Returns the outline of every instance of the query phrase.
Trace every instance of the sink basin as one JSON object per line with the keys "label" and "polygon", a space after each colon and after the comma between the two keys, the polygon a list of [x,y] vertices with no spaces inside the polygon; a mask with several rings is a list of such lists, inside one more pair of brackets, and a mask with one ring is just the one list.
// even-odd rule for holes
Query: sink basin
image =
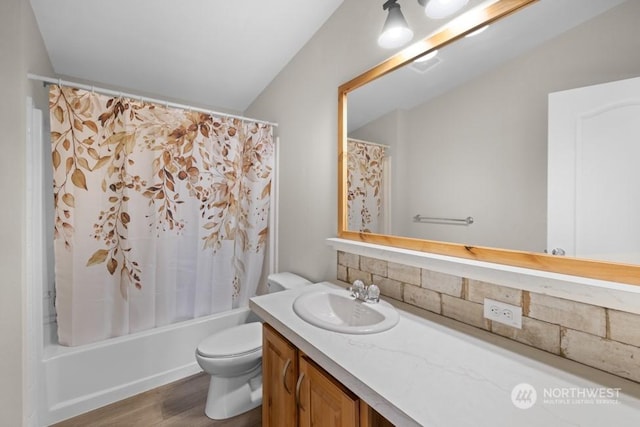
{"label": "sink basin", "polygon": [[367,303],[353,299],[346,290],[325,290],[305,293],[297,297],[293,304],[293,310],[301,318],[309,323],[321,328],[333,331],[352,334],[370,334],[385,331],[395,326],[399,320],[399,314],[393,306],[382,300],[378,303]]}

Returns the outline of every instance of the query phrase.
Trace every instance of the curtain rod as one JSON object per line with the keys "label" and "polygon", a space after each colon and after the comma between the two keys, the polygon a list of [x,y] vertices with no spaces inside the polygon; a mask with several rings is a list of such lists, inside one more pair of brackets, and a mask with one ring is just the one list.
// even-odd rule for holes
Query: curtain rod
{"label": "curtain rod", "polygon": [[57,78],[46,77],[29,73],[27,76],[29,80],[41,81],[46,84],[54,84],[67,86],[113,96],[122,96],[142,101],[163,105],[169,107],[205,113],[219,116],[223,116],[270,125],[278,128],[278,123],[261,120],[232,114],[219,112],[183,104],[181,104],[134,94],[97,87],[64,80]]}
{"label": "curtain rod", "polygon": [[371,145],[383,147],[383,148],[388,149],[390,148],[390,145],[389,145],[378,143],[362,140],[357,139],[348,137],[347,140],[352,141],[358,143],[368,144]]}

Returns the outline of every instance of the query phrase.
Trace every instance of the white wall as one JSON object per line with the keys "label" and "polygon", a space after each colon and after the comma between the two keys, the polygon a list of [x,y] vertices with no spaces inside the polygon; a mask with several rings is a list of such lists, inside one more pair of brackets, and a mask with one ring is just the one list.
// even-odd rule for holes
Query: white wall
{"label": "white wall", "polygon": [[[640,63],[637,18],[640,14],[640,2],[631,1],[579,26],[530,52],[428,103],[401,113],[407,123],[405,144],[410,153],[403,168],[409,175],[394,188],[395,193],[405,193],[404,203],[395,206],[408,214],[394,216],[394,229],[412,237],[540,252],[546,248],[547,138],[547,94],[551,92],[640,75]],[[374,140],[388,138],[390,114],[352,133],[353,137]],[[475,223],[470,227],[436,224],[415,224],[410,218],[417,213],[439,217],[474,217]]]}
{"label": "white wall", "polygon": [[[280,122],[278,132],[281,139],[279,269],[295,271],[314,280],[335,277],[334,253],[325,247],[324,238],[336,235],[337,177],[337,87],[394,53],[377,48],[375,41],[384,18],[376,4],[366,0],[346,0],[313,38],[252,104],[245,114]],[[593,33],[578,27],[551,51],[527,58],[486,78],[494,85],[508,83],[512,95],[523,89],[525,76],[532,76],[545,93],[570,87],[596,83],[592,75],[583,71],[596,68],[602,81],[621,79],[638,73],[639,38],[635,36],[635,20],[640,2],[631,1],[606,13],[600,31]],[[492,103],[524,106],[537,124],[526,124],[509,116],[504,118],[503,136],[492,151],[472,152],[486,156],[512,149],[513,135],[527,133],[527,138],[517,140],[527,150],[522,154],[512,154],[522,158],[525,170],[519,181],[503,182],[496,176],[493,183],[483,189],[474,188],[491,203],[498,188],[509,193],[509,203],[535,215],[531,222],[537,224],[526,237],[529,248],[537,250],[544,250],[544,220],[546,213],[546,168],[538,169],[546,158],[546,95],[534,94],[532,89],[522,95],[510,96],[506,91],[497,97],[479,87],[463,89],[472,92],[472,112],[492,111]],[[452,101],[440,111],[449,120],[457,120],[456,116],[448,113],[459,106]],[[494,229],[489,231],[496,238],[507,237],[516,227],[509,223],[507,231]],[[458,129],[465,138],[475,137],[477,130],[468,126]],[[563,67],[558,59],[570,53],[576,60]],[[415,215],[414,207],[406,207],[396,218]],[[535,194],[532,202],[520,202],[532,189]],[[373,135],[357,134],[357,138],[379,140]],[[574,51],[575,40],[582,40],[581,46]],[[485,172],[496,165],[484,163]],[[420,159],[421,154],[412,153],[410,158]],[[624,52],[620,44],[621,39],[627,42]],[[614,60],[618,61],[618,68],[610,66]],[[493,244],[500,246],[504,243],[494,240]],[[478,215],[476,211],[470,211],[468,215]],[[457,164],[452,170],[459,170],[461,166]],[[463,200],[465,196],[448,199]],[[519,213],[511,211],[510,218]]]}
{"label": "white wall", "polygon": [[3,99],[0,103],[0,137],[2,152],[0,159],[0,193],[3,207],[0,211],[0,270],[2,274],[0,285],[0,335],[2,342],[0,351],[0,424],[10,426],[20,426],[23,421],[23,369],[24,353],[23,349],[24,311],[25,306],[23,269],[24,237],[25,171],[26,117],[26,96],[32,96],[39,108],[46,108],[48,102],[38,89],[39,85],[28,82],[26,76],[28,72],[42,73],[51,75],[53,71],[47,55],[28,0],[1,0],[0,5],[0,75],[0,91]]}
{"label": "white wall", "polygon": [[337,102],[338,86],[380,62],[392,53],[376,46],[376,40],[385,17],[380,4],[366,0],[346,0],[335,13],[254,102],[244,114],[279,122],[278,134],[280,139],[279,269],[296,272],[313,280],[336,278],[336,265],[335,252],[326,245],[325,239],[337,234]]}

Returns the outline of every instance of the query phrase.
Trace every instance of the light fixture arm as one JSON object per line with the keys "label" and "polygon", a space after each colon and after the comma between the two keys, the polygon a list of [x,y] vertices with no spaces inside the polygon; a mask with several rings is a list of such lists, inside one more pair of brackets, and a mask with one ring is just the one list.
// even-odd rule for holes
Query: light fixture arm
{"label": "light fixture arm", "polygon": [[[387,10],[390,6],[390,5],[395,3],[398,1],[396,0],[388,0],[383,6],[383,10]],[[429,0],[417,0],[418,4],[423,7],[425,7]]]}
{"label": "light fixture arm", "polygon": [[387,0],[383,5],[383,10],[387,10],[390,9],[394,7],[399,7],[398,3],[397,5],[397,0]]}

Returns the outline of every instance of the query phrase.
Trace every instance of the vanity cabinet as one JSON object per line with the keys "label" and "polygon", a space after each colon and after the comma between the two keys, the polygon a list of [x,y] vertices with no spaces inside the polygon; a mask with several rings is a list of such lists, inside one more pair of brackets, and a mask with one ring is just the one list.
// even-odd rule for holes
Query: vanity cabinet
{"label": "vanity cabinet", "polygon": [[296,347],[282,337],[272,328],[264,323],[263,330],[263,351],[262,355],[263,385],[262,427],[296,427],[298,418],[295,396],[295,388],[298,369],[298,353]]}
{"label": "vanity cabinet", "polygon": [[324,370],[266,323],[263,328],[263,394],[262,425],[266,427],[358,427],[393,426]]}
{"label": "vanity cabinet", "polygon": [[299,355],[299,384],[298,411],[300,427],[355,427],[359,426],[359,400],[356,396],[310,360],[307,356]]}

